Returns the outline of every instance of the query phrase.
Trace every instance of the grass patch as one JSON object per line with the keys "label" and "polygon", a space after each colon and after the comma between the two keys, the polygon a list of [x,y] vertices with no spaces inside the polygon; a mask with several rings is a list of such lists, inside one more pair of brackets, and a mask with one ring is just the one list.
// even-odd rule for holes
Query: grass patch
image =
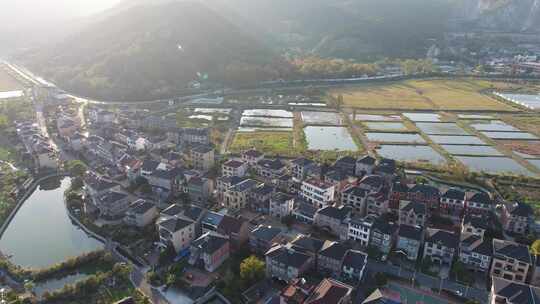
{"label": "grass patch", "polygon": [[260,132],[237,132],[229,148],[229,152],[237,153],[253,147],[260,151],[264,151],[266,153],[275,155],[290,156],[296,155],[299,149],[293,148],[293,132],[283,132],[277,131],[273,132],[262,131]]}
{"label": "grass patch", "polygon": [[504,90],[512,86],[501,82],[493,82],[470,79],[435,79],[433,80],[411,80],[396,82],[388,84],[368,84],[330,91],[331,95],[335,97],[342,93],[345,106],[367,109],[393,109],[416,110],[479,110],[502,111],[515,111],[516,109],[489,96],[481,93],[486,90]]}

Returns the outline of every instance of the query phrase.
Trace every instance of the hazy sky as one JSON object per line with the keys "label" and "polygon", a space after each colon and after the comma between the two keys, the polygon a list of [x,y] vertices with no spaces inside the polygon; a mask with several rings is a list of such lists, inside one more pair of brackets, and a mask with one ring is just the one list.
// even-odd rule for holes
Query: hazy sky
{"label": "hazy sky", "polygon": [[7,16],[11,19],[35,18],[41,20],[49,19],[50,17],[59,18],[67,18],[87,15],[98,12],[113,6],[123,0],[0,0],[0,16]]}

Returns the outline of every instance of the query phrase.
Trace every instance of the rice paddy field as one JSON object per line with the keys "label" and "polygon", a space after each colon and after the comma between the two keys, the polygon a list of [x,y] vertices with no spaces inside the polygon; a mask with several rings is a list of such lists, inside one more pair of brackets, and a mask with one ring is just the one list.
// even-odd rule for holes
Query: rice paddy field
{"label": "rice paddy field", "polygon": [[433,80],[410,80],[398,82],[391,84],[368,84],[333,90],[329,93],[336,98],[340,93],[343,97],[344,106],[366,109],[441,110],[466,110],[509,111],[516,111],[516,108],[482,93],[482,91],[490,89],[495,90],[504,90],[512,86],[504,83],[469,79],[459,79],[455,80],[447,79]]}

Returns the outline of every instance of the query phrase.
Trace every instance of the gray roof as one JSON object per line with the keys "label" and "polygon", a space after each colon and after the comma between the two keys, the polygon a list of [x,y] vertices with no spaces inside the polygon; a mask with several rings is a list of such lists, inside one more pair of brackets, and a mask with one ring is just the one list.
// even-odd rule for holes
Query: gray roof
{"label": "gray roof", "polygon": [[450,189],[449,189],[441,196],[444,198],[452,199],[457,200],[465,200],[465,192],[461,190],[452,188]]}
{"label": "gray roof", "polygon": [[267,251],[265,255],[276,261],[285,265],[291,266],[295,268],[299,268],[305,264],[311,257],[310,255],[294,249],[295,248],[290,248],[283,245],[279,245],[274,247]]}
{"label": "gray roof", "polygon": [[527,246],[509,241],[497,239],[493,239],[493,253],[495,257],[499,255],[509,257],[520,261],[525,263],[532,264],[531,255]]}
{"label": "gray roof", "polygon": [[[472,235],[462,240],[462,244],[470,248],[471,251],[485,256],[492,256],[493,248],[492,244],[490,241],[486,240],[482,240],[479,236],[475,235]],[[481,240],[480,242],[477,241]]]}
{"label": "gray roof", "polygon": [[147,212],[149,210],[155,207],[156,206],[152,203],[145,200],[140,199],[136,201],[130,206],[130,210],[137,214],[143,214]]}
{"label": "gray roof", "polygon": [[194,223],[193,222],[193,221],[174,217],[172,218],[159,223],[159,225],[170,231],[175,232],[185,228]]}
{"label": "gray roof", "polygon": [[364,253],[359,251],[353,250],[348,250],[345,255],[343,261],[343,266],[356,269],[360,269],[364,267],[367,262],[367,254]]}
{"label": "gray roof", "polygon": [[263,159],[259,161],[258,160],[257,165],[268,169],[275,170],[279,170],[286,166],[285,165],[283,162],[278,159]]}
{"label": "gray roof", "polygon": [[341,221],[345,220],[350,214],[351,210],[351,208],[347,207],[343,207],[339,208],[331,206],[329,206],[318,210],[318,214],[333,218],[338,220]]}
{"label": "gray roof", "polygon": [[204,252],[208,254],[212,254],[221,248],[229,242],[228,238],[223,237],[207,232],[192,242],[191,246],[201,249]]}
{"label": "gray roof", "polygon": [[253,188],[257,186],[258,184],[258,182],[254,180],[250,179],[249,179],[241,181],[237,184],[233,185],[231,188],[232,191],[242,192]]}
{"label": "gray roof", "polygon": [[305,158],[298,158],[294,160],[291,163],[298,166],[305,166],[310,165],[315,163],[315,162],[309,159]]}
{"label": "gray roof", "polygon": [[368,155],[365,156],[360,158],[356,161],[359,163],[367,165],[374,165],[376,161],[376,159]]}
{"label": "gray roof", "polygon": [[313,237],[305,236],[302,235],[296,239],[291,242],[294,246],[300,247],[314,253],[317,253],[323,246],[325,242],[322,240]]}
{"label": "gray roof", "polygon": [[348,188],[343,192],[346,194],[355,196],[360,197],[366,197],[368,193],[368,191],[357,186],[352,187]]}
{"label": "gray roof", "polygon": [[403,206],[401,210],[408,212],[412,210],[415,214],[422,214],[422,215],[426,214],[426,205],[423,203],[412,201]]}
{"label": "gray roof", "polygon": [[522,284],[500,278],[496,277],[492,277],[493,283],[493,288],[494,294],[500,297],[508,299],[513,304],[535,304],[540,303],[540,289],[531,285]]}
{"label": "gray roof", "polygon": [[196,145],[191,148],[191,151],[202,154],[205,154],[210,152],[214,150],[210,145]]}
{"label": "gray roof", "polygon": [[275,237],[281,233],[281,229],[269,226],[260,226],[256,228],[251,232],[252,236],[258,239],[264,240],[266,241],[270,241],[275,238]]}
{"label": "gray roof", "polygon": [[183,210],[181,206],[176,204],[173,204],[162,211],[161,213],[170,216],[174,216],[180,214],[182,211]]}
{"label": "gray roof", "polygon": [[511,215],[515,216],[524,217],[528,217],[533,216],[534,212],[530,205],[523,203],[519,202],[515,202],[508,208]]}
{"label": "gray roof", "polygon": [[347,246],[339,242],[332,242],[325,244],[325,246],[320,250],[319,255],[334,259],[335,260],[342,260],[346,253],[350,248]]}
{"label": "gray roof", "polygon": [[426,242],[428,242],[436,244],[440,244],[448,248],[456,248],[458,245],[459,239],[457,235],[451,232],[439,229],[435,229],[429,228],[427,230]]}
{"label": "gray roof", "polygon": [[286,194],[282,192],[275,192],[271,197],[271,201],[281,203],[287,202],[288,201],[294,199],[294,197],[288,194]]}
{"label": "gray roof", "polygon": [[481,192],[476,192],[469,200],[469,201],[482,204],[491,205],[492,203],[492,201],[490,197],[487,193]]}
{"label": "gray roof", "polygon": [[403,224],[399,226],[399,231],[398,233],[399,237],[420,241],[422,237],[422,232],[423,234],[422,228],[419,226],[403,225]]}

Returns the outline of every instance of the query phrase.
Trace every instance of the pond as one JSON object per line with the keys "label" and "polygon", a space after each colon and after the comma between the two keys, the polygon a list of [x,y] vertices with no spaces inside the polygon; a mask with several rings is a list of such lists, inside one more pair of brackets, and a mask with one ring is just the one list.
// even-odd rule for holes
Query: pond
{"label": "pond", "polygon": [[468,133],[464,130],[454,123],[426,123],[420,122],[415,125],[423,132],[427,134],[444,135],[468,135]]}
{"label": "pond", "polygon": [[373,132],[367,132],[365,134],[369,141],[376,142],[399,143],[425,143],[425,141],[419,134],[405,133],[395,133]]}
{"label": "pond", "polygon": [[381,145],[376,151],[381,157],[393,159],[400,161],[409,162],[424,162],[433,164],[438,165],[443,164],[446,162],[445,158],[438,153],[432,148],[430,146],[420,145]]}
{"label": "pond", "polygon": [[335,127],[329,126],[325,127],[315,126],[309,126],[304,128],[304,131],[308,145],[308,150],[341,151],[357,151],[358,148],[351,135],[346,127]]}
{"label": "pond", "polygon": [[524,106],[531,109],[540,109],[540,95],[520,94],[502,94],[496,93],[496,95],[500,95],[499,96],[517,104]]}
{"label": "pond", "polygon": [[251,117],[243,116],[240,122],[240,126],[245,127],[243,126],[262,127],[282,127],[293,128],[293,120],[288,118],[261,117]]}
{"label": "pond", "polygon": [[11,261],[23,267],[34,268],[43,268],[81,254],[99,249],[103,247],[102,243],[95,239],[90,237],[72,222],[68,216],[63,200],[63,194],[70,184],[70,178],[57,179],[53,178],[41,184],[25,202],[15,216],[0,239],[0,247],[4,254],[13,255]]}
{"label": "pond", "polygon": [[471,127],[472,127],[479,131],[492,131],[513,132],[520,132],[522,131],[518,129],[501,121],[491,121],[487,123],[482,123],[472,124]]}
{"label": "pond", "polygon": [[463,156],[456,156],[455,158],[467,166],[473,171],[477,171],[478,172],[482,171],[495,174],[508,173],[517,174],[521,174],[529,176],[534,176],[534,174],[522,166],[512,159],[505,157],[485,157]]}
{"label": "pond", "polygon": [[403,113],[403,115],[413,122],[440,122],[440,115],[435,113]]}
{"label": "pond", "polygon": [[306,111],[301,113],[302,119],[305,124],[311,124],[332,125],[342,125],[343,121],[339,113],[331,112],[312,112]]}
{"label": "pond", "polygon": [[400,121],[403,119],[398,115],[384,115],[364,114],[356,114],[353,120],[366,121]]}
{"label": "pond", "polygon": [[250,110],[244,110],[242,116],[251,116],[272,117],[293,118],[293,113],[289,111],[285,110],[279,110],[259,109],[252,109]]}
{"label": "pond", "polygon": [[503,154],[494,148],[490,146],[482,146],[460,145],[442,145],[442,148],[452,155],[463,155],[486,156],[503,156]]}
{"label": "pond", "polygon": [[465,136],[439,135],[429,135],[428,137],[434,142],[437,144],[441,144],[452,145],[454,144],[459,145],[487,145],[482,140],[474,136]]}
{"label": "pond", "polygon": [[485,131],[481,133],[483,134],[487,137],[493,139],[517,139],[530,140],[534,140],[538,139],[538,137],[532,134],[525,132],[489,132]]}
{"label": "pond", "polygon": [[493,116],[486,115],[468,114],[460,114],[459,113],[458,118],[463,119],[474,120],[479,119],[477,120],[487,119],[485,120],[493,119]]}
{"label": "pond", "polygon": [[407,127],[402,123],[400,122],[364,122],[363,124],[367,126],[367,128],[374,130],[391,131],[407,131]]}
{"label": "pond", "polygon": [[46,292],[51,292],[62,288],[66,285],[75,283],[84,279],[89,275],[76,273],[76,274],[69,275],[61,278],[47,280],[47,281],[36,283],[35,288],[34,286],[34,291],[39,298]]}

